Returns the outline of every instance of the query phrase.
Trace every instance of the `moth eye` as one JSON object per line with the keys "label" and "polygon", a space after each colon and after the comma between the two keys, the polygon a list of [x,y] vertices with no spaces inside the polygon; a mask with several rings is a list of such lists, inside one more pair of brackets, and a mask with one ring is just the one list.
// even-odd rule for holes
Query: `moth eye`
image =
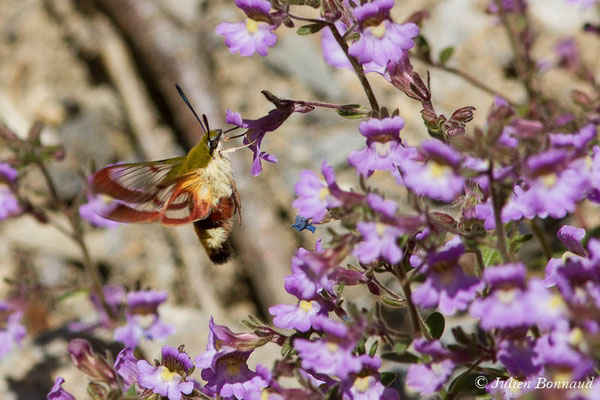
{"label": "moth eye", "polygon": [[216,149],[218,145],[218,141],[216,140],[211,140],[209,143],[209,145],[211,150],[215,150]]}

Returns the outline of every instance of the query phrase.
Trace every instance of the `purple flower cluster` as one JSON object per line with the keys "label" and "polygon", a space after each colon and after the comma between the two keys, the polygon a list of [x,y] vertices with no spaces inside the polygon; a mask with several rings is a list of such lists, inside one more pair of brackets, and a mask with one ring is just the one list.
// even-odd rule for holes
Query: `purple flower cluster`
{"label": "purple flower cluster", "polygon": [[252,391],[260,390],[268,385],[264,377],[249,369],[246,362],[254,349],[266,343],[263,338],[250,334],[235,334],[224,326],[215,324],[211,316],[209,324],[209,334],[206,352],[194,359],[197,368],[202,369],[202,378],[207,382],[202,391],[209,396],[219,395],[225,398],[243,398]]}
{"label": "purple flower cluster", "polygon": [[114,339],[125,344],[128,347],[135,348],[143,337],[150,340],[163,340],[175,332],[173,327],[161,321],[158,312],[159,305],[166,301],[168,294],[162,291],[155,291],[149,290],[146,291],[127,292],[126,301],[127,306],[125,314],[127,323],[123,326],[118,327],[114,331]]}
{"label": "purple flower cluster", "polygon": [[[339,186],[334,168],[323,159],[320,174],[303,169],[295,186],[297,215],[294,229],[315,231],[316,225],[327,224],[327,244],[319,238],[313,252],[299,247],[291,261],[291,274],[285,277],[284,287],[294,300],[269,307],[273,327],[251,316],[244,323],[252,332],[239,334],[209,318],[207,350],[193,359],[180,347],[163,346],[161,361],[137,359],[134,351],[142,338],[165,339],[174,329],[160,320],[158,310],[168,294],[152,290],[128,292],[118,286],[104,287],[104,303],[92,295],[101,326],[115,329],[113,338],[126,346],[111,363],[82,339],[72,340],[68,348],[73,364],[89,378],[88,392],[110,391],[112,398],[122,395],[176,400],[206,397],[225,399],[274,399],[337,398],[345,400],[400,399],[399,384],[408,392],[452,398],[481,396],[484,389],[495,398],[515,398],[531,391],[536,381],[567,382],[569,387],[540,390],[536,398],[599,399],[600,383],[591,384],[600,370],[600,239],[585,210],[600,202],[600,146],[598,140],[600,105],[592,90],[599,89],[597,80],[572,38],[561,40],[555,48],[558,63],[545,62],[545,70],[558,66],[589,86],[572,92],[572,101],[580,110],[568,109],[549,97],[535,77],[542,67],[531,58],[535,36],[528,21],[528,3],[523,0],[490,1],[488,11],[505,24],[515,49],[514,70],[524,85],[528,101],[520,105],[497,96],[481,127],[466,126],[474,117],[475,106],[462,104],[448,117],[435,111],[429,75],[422,77],[411,65],[411,48],[428,64],[444,67],[451,57],[445,49],[434,62],[418,26],[428,17],[424,11],[411,15],[403,25],[392,19],[393,0],[321,0],[318,17],[312,18],[297,13],[298,6],[275,0],[235,0],[246,17],[245,22],[219,24],[216,29],[232,54],[265,56],[277,40],[276,29],[302,23],[299,35],[321,32],[322,53],[328,65],[352,70],[359,79],[371,107],[281,99],[262,91],[275,108],[259,119],[242,118],[241,114],[227,109],[226,122],[243,131],[243,144],[253,152],[251,175],[262,173],[262,162],[278,163],[277,157],[263,150],[266,134],[278,130],[293,113],[307,113],[318,107],[335,110],[345,118],[366,118],[357,127],[366,144],[346,157],[358,185],[351,189]],[[422,130],[432,137],[414,146],[399,133],[406,127],[399,110],[380,103],[366,75],[372,71],[382,75],[390,85],[421,105]],[[0,357],[22,340],[21,309],[0,302]],[[17,170],[0,163],[0,219],[20,212],[15,189]],[[79,210],[81,217],[100,227],[112,225],[98,216],[114,205],[92,195]],[[282,356],[269,368],[249,362],[256,348],[278,346]],[[382,371],[383,360],[408,363],[404,382],[396,381],[396,373]],[[47,398],[73,400],[61,386],[64,380],[58,377]],[[465,388],[466,379],[476,374],[493,381],[485,387]],[[462,76],[488,92],[487,85],[451,66],[446,71]],[[448,327],[447,317],[460,318],[461,323]],[[381,177],[397,184],[376,186]],[[571,0],[586,6],[599,0]],[[589,23],[585,31],[594,33],[599,28]],[[203,383],[191,378],[197,368]],[[282,379],[297,378],[291,388]],[[565,220],[557,232],[554,220]],[[366,301],[359,289],[373,296]],[[559,240],[548,240],[549,231]],[[509,383],[518,382],[516,391]]]}
{"label": "purple flower cluster", "polygon": [[459,311],[465,311],[470,303],[483,288],[483,284],[476,277],[465,274],[459,263],[459,259],[465,252],[464,246],[458,237],[449,242],[441,249],[426,256],[421,272],[425,273],[426,278],[425,282],[412,292],[412,299],[414,303],[426,308],[438,307],[441,312],[448,315],[452,315]]}

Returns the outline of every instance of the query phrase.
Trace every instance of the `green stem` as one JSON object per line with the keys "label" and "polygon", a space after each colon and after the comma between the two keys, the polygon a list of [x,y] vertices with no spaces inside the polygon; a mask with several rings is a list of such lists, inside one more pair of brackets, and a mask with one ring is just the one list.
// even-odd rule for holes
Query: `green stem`
{"label": "green stem", "polygon": [[515,57],[515,67],[530,99],[535,99],[537,96],[537,92],[533,85],[532,75],[529,70],[529,66],[531,63],[526,49],[521,45],[516,31],[503,6],[502,0],[494,0],[496,5],[498,8],[500,17],[508,38]]}
{"label": "green stem", "polygon": [[327,25],[330,29],[336,42],[339,44],[349,61],[363,88],[370,104],[372,110],[375,114],[379,112],[379,106],[371,86],[362,67],[355,58],[350,55],[348,49],[348,45],[343,36],[338,31],[335,25],[330,22],[318,19],[307,18],[288,14],[289,17],[302,21]]}
{"label": "green stem", "polygon": [[402,287],[409,311],[409,313],[415,333],[422,335],[429,341],[433,339],[421,315],[412,301],[412,294],[410,284],[406,278],[405,272],[401,263],[399,263],[392,266],[393,271],[400,282]]}
{"label": "green stem", "polygon": [[548,242],[545,237],[544,233],[536,222],[535,220],[529,220],[529,224],[534,234],[540,243],[542,249],[547,261],[549,261],[552,257],[552,253]]}
{"label": "green stem", "polygon": [[87,274],[91,281],[92,289],[97,296],[106,312],[109,317],[114,317],[113,313],[106,301],[102,288],[100,275],[96,265],[92,261],[88,248],[85,242],[82,228],[74,214],[67,211],[61,201],[55,184],[45,165],[42,160],[38,158],[36,163],[42,174],[49,190],[51,199],[55,207],[65,215],[71,227],[72,232],[68,232],[68,236],[77,244],[81,251],[83,258],[83,263]]}
{"label": "green stem", "polygon": [[503,205],[502,202],[497,193],[493,175],[493,162],[490,161],[490,166],[488,170],[490,196],[492,201],[495,224],[496,225],[495,230],[497,238],[497,246],[504,262],[506,263],[510,262],[509,254],[507,249],[506,236],[501,218],[501,213]]}
{"label": "green stem", "polygon": [[474,252],[475,252],[478,268],[477,267],[478,271],[477,272],[479,277],[481,278],[484,270],[485,269],[485,265],[481,251],[478,247],[477,247]]}

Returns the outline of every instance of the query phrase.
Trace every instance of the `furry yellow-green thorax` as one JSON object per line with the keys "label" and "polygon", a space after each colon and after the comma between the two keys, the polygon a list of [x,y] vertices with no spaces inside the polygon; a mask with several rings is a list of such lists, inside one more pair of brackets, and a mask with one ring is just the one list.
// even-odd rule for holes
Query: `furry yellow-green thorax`
{"label": "furry yellow-green thorax", "polygon": [[212,159],[218,146],[221,136],[223,130],[217,129],[215,130],[211,130],[201,138],[200,142],[193,147],[188,153],[186,161],[186,169],[191,170],[206,167],[211,159]]}

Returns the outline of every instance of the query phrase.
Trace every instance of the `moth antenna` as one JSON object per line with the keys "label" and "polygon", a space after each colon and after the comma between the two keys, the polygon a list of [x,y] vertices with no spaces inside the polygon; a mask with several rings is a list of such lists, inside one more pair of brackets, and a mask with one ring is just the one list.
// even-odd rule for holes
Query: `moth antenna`
{"label": "moth antenna", "polygon": [[223,130],[223,134],[226,134],[230,132],[234,131],[238,129],[240,129],[240,127],[238,126],[234,126],[236,127],[233,127],[224,131]]}
{"label": "moth antenna", "polygon": [[203,114],[203,120],[205,124],[207,131],[210,131],[208,120],[207,116],[205,115],[207,114]]}
{"label": "moth antenna", "polygon": [[175,84],[176,88],[177,89],[179,94],[185,103],[191,111],[200,125],[205,135],[206,133],[207,135],[208,129],[207,130],[208,125],[207,120],[205,114],[204,117],[204,121],[206,122],[206,126],[204,125],[202,121],[197,114],[195,110],[191,104],[181,88],[178,84]]}

